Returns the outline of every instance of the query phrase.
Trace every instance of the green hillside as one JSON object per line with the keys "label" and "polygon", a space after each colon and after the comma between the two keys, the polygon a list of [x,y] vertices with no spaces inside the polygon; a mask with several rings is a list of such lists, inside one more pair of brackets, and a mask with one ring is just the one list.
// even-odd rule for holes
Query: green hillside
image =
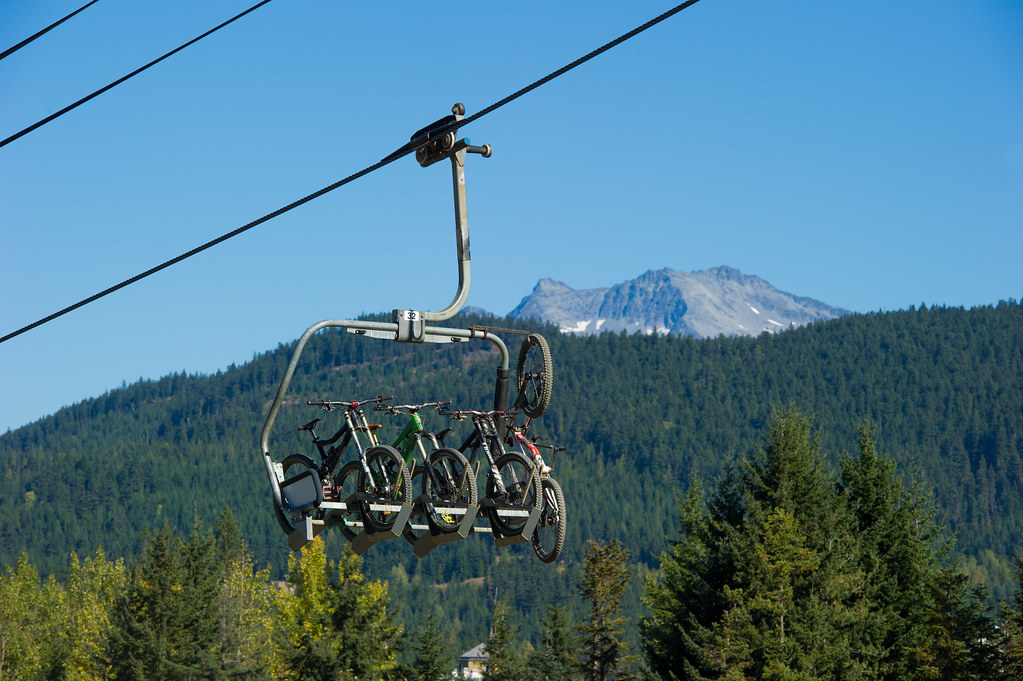
{"label": "green hillside", "polygon": [[[830,460],[856,449],[858,425],[868,419],[877,425],[877,449],[894,457],[905,470],[920,469],[975,580],[987,583],[993,596],[1007,596],[1012,587],[1008,558],[1023,546],[1023,306],[1005,302],[975,309],[935,308],[851,316],[773,335],[705,340],[671,337],[611,335],[571,337],[537,325],[528,327],[547,336],[555,363],[554,399],[536,429],[569,447],[554,470],[565,491],[571,519],[566,549],[559,565],[541,565],[526,546],[497,549],[486,535],[438,548],[420,561],[401,539],[372,547],[363,557],[366,574],[386,580],[407,621],[428,608],[447,614],[465,648],[476,644],[489,623],[489,605],[497,598],[510,601],[523,634],[535,637],[545,606],[561,602],[578,615],[577,578],[586,539],[620,540],[640,566],[624,605],[635,638],[643,571],[656,569],[656,558],[678,532],[678,501],[694,478],[713,480],[765,432],[772,407],[794,405],[812,416]],[[123,387],[0,437],[0,564],[13,565],[23,551],[41,572],[63,576],[72,550],[85,557],[102,545],[108,556],[135,556],[142,545],[140,531],[168,525],[186,534],[197,519],[209,527],[224,507],[231,508],[257,561],[279,576],[286,570],[288,548],[274,518],[258,449],[259,432],[293,346],[287,344],[212,376],[176,375]],[[306,399],[360,399],[383,393],[408,401],[448,399],[464,409],[490,406],[497,358],[487,343],[409,346],[329,331],[317,335],[307,347],[270,441],[277,460],[292,452],[314,453],[295,428],[319,415]],[[339,556],[342,539],[328,531],[327,552]],[[517,326],[515,321],[472,318],[456,322]],[[447,420],[433,414],[428,424],[438,430]],[[518,337],[504,334],[515,353]]]}

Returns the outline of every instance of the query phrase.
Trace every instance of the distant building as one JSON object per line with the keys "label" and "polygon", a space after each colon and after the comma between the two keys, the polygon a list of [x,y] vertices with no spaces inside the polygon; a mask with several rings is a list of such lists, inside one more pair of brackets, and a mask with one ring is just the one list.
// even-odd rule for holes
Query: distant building
{"label": "distant building", "polygon": [[453,676],[468,679],[480,679],[483,675],[483,670],[489,655],[484,651],[486,643],[482,643],[461,655],[458,659],[458,668],[453,672]]}

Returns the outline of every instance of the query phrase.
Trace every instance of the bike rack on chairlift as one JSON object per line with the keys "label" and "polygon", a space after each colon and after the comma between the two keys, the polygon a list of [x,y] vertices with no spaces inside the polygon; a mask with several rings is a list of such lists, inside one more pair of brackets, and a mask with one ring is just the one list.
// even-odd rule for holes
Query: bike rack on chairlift
{"label": "bike rack on chairlift", "polygon": [[[492,533],[498,546],[527,541],[539,517],[539,510],[493,510],[503,515],[527,517],[519,533],[503,535],[497,527],[476,526],[475,521],[487,499],[478,506],[445,507],[450,514],[464,516],[456,531],[442,532],[424,508],[422,496],[411,505],[354,496],[344,501],[324,501],[321,482],[314,470],[285,480],[282,464],[271,459],[269,444],[270,434],[306,343],[316,332],[329,327],[339,327],[357,335],[399,342],[420,343],[449,343],[477,339],[489,341],[497,348],[500,358],[495,386],[494,409],[504,410],[507,406],[510,371],[508,348],[502,340],[485,328],[476,326],[465,329],[429,325],[450,319],[461,310],[467,299],[471,281],[465,178],[465,161],[468,153],[478,153],[487,158],[493,153],[490,145],[472,146],[467,139],[457,140],[457,123],[463,119],[464,106],[456,103],[451,114],[416,132],[407,147],[415,150],[416,159],[423,168],[446,158],[451,160],[454,195],[458,285],[454,298],[445,308],[437,312],[403,309],[393,309],[393,322],[381,322],[331,319],[318,322],[309,327],[299,339],[278,389],[261,432],[260,449],[274,502],[283,510],[302,513],[302,524],[288,534],[288,546],[295,552],[329,526],[338,526],[359,555],[377,542],[404,534],[419,558],[441,544],[466,538],[471,532]],[[370,510],[397,511],[396,520],[389,529],[377,530],[366,519]],[[357,510],[364,520],[360,523],[349,523],[341,515]],[[413,513],[427,517],[425,525],[408,523]],[[312,512],[318,509],[325,510],[324,519],[314,519]],[[362,533],[351,529],[361,524]]]}

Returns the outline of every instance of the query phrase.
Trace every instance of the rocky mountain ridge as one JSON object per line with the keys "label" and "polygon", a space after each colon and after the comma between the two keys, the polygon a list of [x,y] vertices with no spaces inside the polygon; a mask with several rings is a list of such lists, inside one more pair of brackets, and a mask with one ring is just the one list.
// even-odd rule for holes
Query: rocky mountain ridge
{"label": "rocky mountain ridge", "polygon": [[514,318],[532,318],[556,324],[566,333],[591,334],[606,331],[618,331],[683,335],[701,338],[724,336],[758,335],[766,331],[771,333],[849,314],[848,310],[779,290],[758,276],[745,274],[731,267],[719,267],[686,273],[670,269],[650,270],[634,279],[605,288],[575,290],[562,282],[547,278],[540,280],[534,289],[509,315]]}

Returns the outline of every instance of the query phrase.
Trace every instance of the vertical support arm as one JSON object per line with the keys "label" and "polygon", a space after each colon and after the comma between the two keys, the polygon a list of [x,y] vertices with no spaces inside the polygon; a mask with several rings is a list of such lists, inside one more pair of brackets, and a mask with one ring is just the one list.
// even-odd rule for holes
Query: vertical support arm
{"label": "vertical support arm", "polygon": [[422,315],[424,322],[437,322],[449,319],[459,312],[468,298],[471,280],[469,234],[468,229],[465,172],[466,149],[462,148],[450,154],[454,195],[455,227],[456,248],[458,263],[458,285],[454,298],[445,308],[437,312],[423,311]]}

